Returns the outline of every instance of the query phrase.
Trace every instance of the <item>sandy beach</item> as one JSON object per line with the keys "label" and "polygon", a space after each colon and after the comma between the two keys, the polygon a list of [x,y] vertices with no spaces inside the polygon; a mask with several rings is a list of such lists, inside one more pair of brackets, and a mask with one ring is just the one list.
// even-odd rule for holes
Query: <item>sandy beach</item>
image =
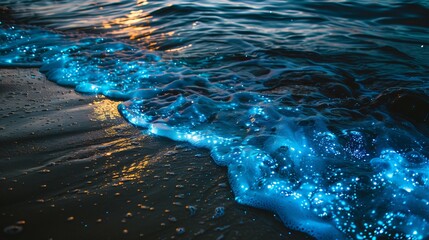
{"label": "sandy beach", "polygon": [[216,166],[206,150],[195,148],[188,144],[173,142],[167,139],[146,135],[123,120],[116,109],[118,103],[99,96],[90,96],[78,94],[72,89],[61,87],[49,81],[35,69],[0,69],[0,224],[1,230],[0,239],[168,239],[172,238],[195,239],[292,239],[306,237],[300,233],[289,231],[271,213],[239,205],[235,201],[228,184],[226,169]]}

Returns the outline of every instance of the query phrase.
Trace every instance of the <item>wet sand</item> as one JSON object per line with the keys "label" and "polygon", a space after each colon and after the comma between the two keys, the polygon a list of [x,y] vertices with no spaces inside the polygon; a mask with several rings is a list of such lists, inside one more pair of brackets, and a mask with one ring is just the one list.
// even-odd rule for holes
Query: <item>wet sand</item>
{"label": "wet sand", "polygon": [[36,69],[0,69],[0,239],[221,239],[302,239],[307,237],[300,233],[288,230],[271,213],[236,204],[228,184],[226,169],[214,165],[207,150],[194,148],[190,145],[148,135],[124,121],[115,109],[118,103],[99,96],[87,96],[76,93],[71,89],[58,86],[50,82]]}

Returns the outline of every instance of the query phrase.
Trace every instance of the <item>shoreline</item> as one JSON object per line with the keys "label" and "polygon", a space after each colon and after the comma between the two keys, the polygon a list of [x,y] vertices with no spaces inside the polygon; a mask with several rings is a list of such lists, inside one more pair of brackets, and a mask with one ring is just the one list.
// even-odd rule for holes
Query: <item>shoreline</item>
{"label": "shoreline", "polygon": [[[127,123],[119,114],[116,108],[118,103],[99,96],[77,94],[73,89],[61,87],[49,81],[36,68],[1,68],[0,73],[0,145],[0,195],[5,197],[0,198],[0,239],[86,239],[91,238],[114,239],[143,239],[190,238],[215,239],[219,238],[234,239],[282,239],[311,238],[302,233],[289,230],[269,212],[236,204],[228,183],[226,169],[215,165],[207,150],[196,148],[188,144],[142,134],[140,130]],[[224,209],[224,215],[216,218],[214,214],[217,208]],[[17,233],[10,232],[10,225],[18,228]]]}

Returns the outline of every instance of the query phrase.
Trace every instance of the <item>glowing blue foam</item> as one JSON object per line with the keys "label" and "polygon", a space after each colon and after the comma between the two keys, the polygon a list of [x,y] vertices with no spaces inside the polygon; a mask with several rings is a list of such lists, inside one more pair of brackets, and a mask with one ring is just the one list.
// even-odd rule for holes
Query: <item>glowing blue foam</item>
{"label": "glowing blue foam", "polygon": [[[272,71],[271,77],[289,71],[315,71],[334,77],[335,73],[330,69],[320,66],[300,66],[284,61],[265,59],[249,63],[232,62],[226,68],[192,69],[179,62],[164,61],[157,53],[150,53],[110,39],[94,38],[75,40],[37,29],[18,29],[12,26],[3,26],[0,30],[0,66],[39,66],[49,79],[63,85],[74,86],[78,92],[102,94],[111,98],[125,100],[118,108],[121,114],[132,124],[147,129],[149,133],[179,141],[186,141],[196,146],[210,149],[212,157],[217,164],[228,167],[228,174],[232,189],[239,203],[272,211],[278,214],[287,227],[306,232],[320,239],[342,239],[347,237],[356,239],[395,238],[423,239],[429,237],[428,220],[429,214],[429,162],[423,151],[427,144],[425,138],[398,128],[391,130],[386,123],[369,118],[356,120],[346,117],[343,128],[329,124],[337,119],[326,117],[326,113],[294,100],[285,93],[268,90],[255,81],[247,79],[246,69],[252,65],[265,66],[284,66]],[[220,217],[223,213],[220,208],[215,217]]]}

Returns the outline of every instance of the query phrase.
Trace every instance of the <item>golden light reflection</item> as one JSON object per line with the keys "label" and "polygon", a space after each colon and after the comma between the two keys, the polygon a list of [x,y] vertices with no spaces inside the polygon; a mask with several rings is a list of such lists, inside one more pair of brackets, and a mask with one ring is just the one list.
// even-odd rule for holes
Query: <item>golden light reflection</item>
{"label": "golden light reflection", "polygon": [[[126,182],[133,181],[137,183],[141,183],[145,172],[150,172],[147,167],[152,159],[150,155],[146,155],[142,159],[139,153],[132,154],[132,156],[135,160],[118,170],[117,167],[121,157],[128,155],[132,150],[136,148],[135,141],[145,141],[140,138],[132,140],[126,137],[125,138],[121,137],[120,139],[114,140],[110,142],[102,144],[102,148],[110,151],[103,151],[102,155],[108,158],[104,165],[105,169],[112,173],[112,181],[107,182],[106,187],[113,186],[115,187],[123,185]],[[129,158],[125,157],[127,159]]]}
{"label": "golden light reflection", "polygon": [[[130,125],[124,121],[111,121],[122,117],[121,116],[117,109],[118,102],[113,101],[103,96],[99,97],[89,104],[94,109],[90,120],[105,122],[104,125],[106,125],[104,130],[106,139],[110,139],[110,141],[102,142],[99,148],[102,150],[98,154],[101,156],[106,157],[107,160],[104,166],[107,169],[112,170],[113,174],[112,179],[116,180],[111,184],[107,184],[106,187],[111,186],[118,186],[124,184],[124,182],[136,180],[137,183],[141,180],[141,176],[146,167],[149,163],[150,157],[146,155],[142,160],[131,163],[131,165],[124,166],[121,170],[113,170],[117,167],[117,163],[114,160],[121,154],[132,150],[138,147],[140,142],[144,142],[144,140],[147,136],[143,135],[131,138],[127,137],[117,137],[124,134],[127,129],[130,129]],[[139,157],[140,153],[134,153],[133,157]]]}
{"label": "golden light reflection", "polygon": [[121,182],[128,181],[132,181],[139,180],[141,177],[143,172],[146,171],[146,167],[148,166],[149,162],[149,158],[148,156],[144,156],[146,157],[142,160],[137,162],[132,163],[130,166],[126,166],[122,169],[120,179]]}
{"label": "golden light reflection", "polygon": [[137,0],[137,6],[143,6],[148,4],[148,1],[146,0]]}
{"label": "golden light reflection", "polygon": [[93,103],[89,104],[89,105],[93,106],[93,110],[94,110],[91,118],[92,120],[101,121],[106,121],[116,119],[120,117],[120,115],[117,109],[118,104],[119,103],[105,98],[101,97],[94,100]]}
{"label": "golden light reflection", "polygon": [[[102,22],[102,28],[109,30],[109,33],[116,36],[125,37],[129,38],[129,39],[142,44],[148,49],[153,51],[158,49],[158,41],[163,40],[174,35],[174,31],[166,33],[159,33],[155,39],[152,34],[158,29],[153,27],[150,24],[153,17],[149,13],[142,10],[136,10],[131,12],[123,17],[122,17],[111,20],[106,20]],[[138,8],[149,4],[148,0],[137,0],[136,4]]]}
{"label": "golden light reflection", "polygon": [[151,33],[157,29],[155,29],[150,27],[150,20],[152,17],[147,13],[142,10],[138,10],[136,11],[132,11],[124,17],[111,20],[112,21],[103,21],[103,28],[108,29],[116,28],[110,33],[121,36],[129,36],[130,39],[140,41],[150,38]]}
{"label": "golden light reflection", "polygon": [[192,47],[192,44],[189,44],[189,45],[173,49],[166,50],[166,52],[180,52],[189,48]]}

